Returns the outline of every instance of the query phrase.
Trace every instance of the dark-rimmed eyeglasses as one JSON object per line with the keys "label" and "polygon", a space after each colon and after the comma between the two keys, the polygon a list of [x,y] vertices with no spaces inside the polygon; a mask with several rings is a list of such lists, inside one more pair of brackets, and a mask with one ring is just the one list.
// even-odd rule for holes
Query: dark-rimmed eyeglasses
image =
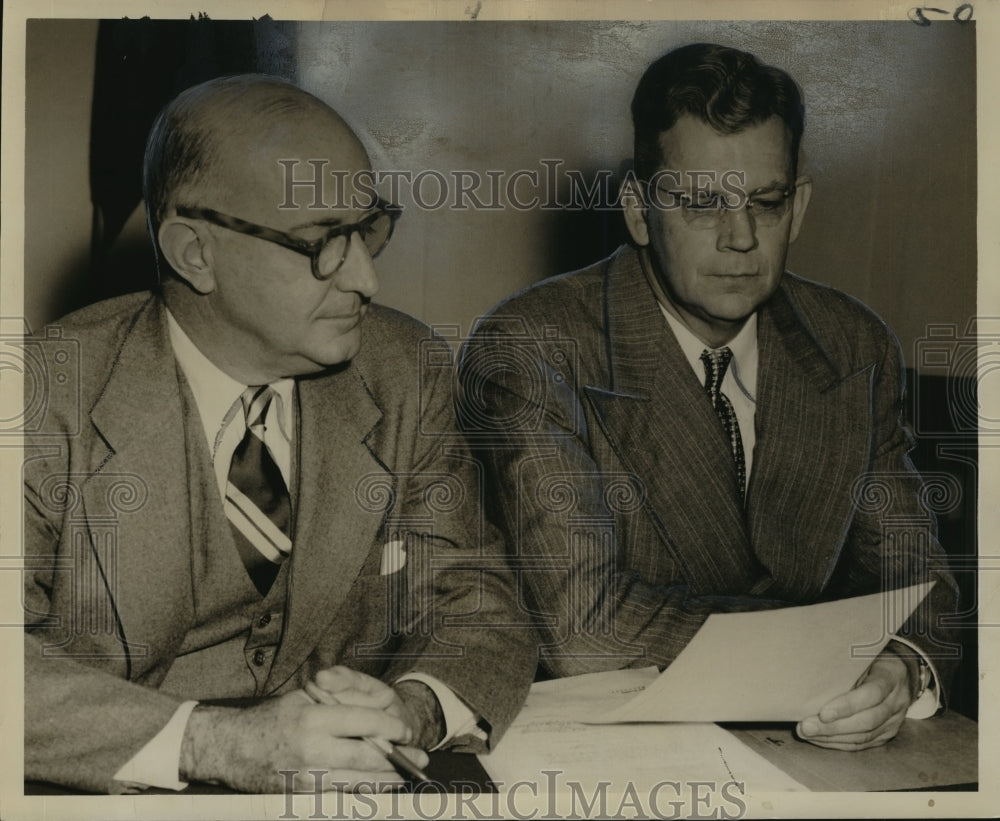
{"label": "dark-rimmed eyeglasses", "polygon": [[192,219],[199,219],[236,232],[261,239],[281,246],[310,258],[312,275],[319,281],[328,280],[341,268],[349,252],[351,237],[356,233],[360,236],[372,258],[376,257],[387,245],[392,235],[395,223],[402,211],[401,207],[379,199],[371,210],[358,222],[330,227],[320,239],[308,240],[271,228],[253,223],[212,209],[183,206],[177,206],[175,210],[179,216]]}
{"label": "dark-rimmed eyeglasses", "polygon": [[644,181],[653,206],[661,210],[678,212],[687,224],[698,231],[718,228],[731,212],[745,209],[755,226],[774,226],[780,223],[788,212],[797,185],[756,190],[748,194],[738,191],[728,191],[724,194],[710,191],[695,191],[693,195],[683,191],[666,189]]}

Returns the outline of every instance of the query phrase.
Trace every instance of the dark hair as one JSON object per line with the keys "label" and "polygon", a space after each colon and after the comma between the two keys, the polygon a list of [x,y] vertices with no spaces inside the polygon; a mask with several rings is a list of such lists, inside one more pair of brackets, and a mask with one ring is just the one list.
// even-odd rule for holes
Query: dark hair
{"label": "dark hair", "polygon": [[325,104],[286,80],[268,75],[245,74],[214,78],[183,91],[159,113],[150,131],[145,150],[142,186],[149,229],[159,268],[160,254],[157,236],[160,226],[179,189],[207,180],[220,156],[220,140],[228,133],[250,123],[259,115],[278,115],[290,111]]}
{"label": "dark hair", "polygon": [[804,107],[800,91],[792,78],[784,71],[761,63],[750,53],[714,44],[698,43],[676,49],[659,58],[648,67],[638,84],[631,106],[634,129],[634,160],[638,177],[648,179],[663,163],[660,136],[672,127],[683,114],[692,115],[722,134],[733,134],[777,116],[785,123],[791,135],[791,158],[793,170],[797,168],[798,153],[804,126]]}

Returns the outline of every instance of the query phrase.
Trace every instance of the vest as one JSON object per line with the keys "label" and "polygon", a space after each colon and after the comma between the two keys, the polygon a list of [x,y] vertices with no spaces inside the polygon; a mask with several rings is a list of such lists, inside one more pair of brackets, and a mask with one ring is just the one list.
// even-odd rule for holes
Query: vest
{"label": "vest", "polygon": [[212,461],[193,395],[178,368],[184,414],[192,541],[191,570],[195,618],[188,628],[180,650],[159,689],[187,699],[208,700],[212,699],[259,697],[267,694],[267,679],[281,639],[285,616],[290,560],[283,564],[267,596],[262,598],[250,579],[237,551],[219,491]]}

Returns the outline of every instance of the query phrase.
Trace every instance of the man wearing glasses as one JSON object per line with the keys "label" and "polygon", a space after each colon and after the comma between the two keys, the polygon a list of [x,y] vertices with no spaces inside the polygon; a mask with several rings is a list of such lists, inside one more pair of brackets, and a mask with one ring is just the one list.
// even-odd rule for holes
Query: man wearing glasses
{"label": "man wearing glasses", "polygon": [[[393,786],[402,778],[369,738],[396,743],[418,768],[428,762],[424,750],[447,744],[472,752],[494,745],[522,703],[537,658],[529,632],[511,627],[513,586],[496,533],[480,519],[478,480],[455,437],[450,373],[425,364],[449,347],[413,319],[370,302],[379,287],[372,261],[389,240],[399,211],[354,184],[370,170],[366,152],[347,124],[323,102],[284,81],[254,75],[217,79],[185,91],[162,112],[148,138],[143,194],[162,278],[159,292],[133,294],[84,309],[61,322],[61,338],[78,344],[82,375],[74,403],[53,392],[42,430],[28,441],[25,466],[26,638],[25,777],[96,791],[120,792],[146,786],[180,789],[187,780],[210,781],[256,792]],[[300,186],[288,202],[284,160],[336,170],[343,187],[320,198]]]}
{"label": "man wearing glasses", "polygon": [[[785,272],[786,252],[802,225],[812,187],[797,167],[805,110],[790,76],[734,49],[698,43],[670,52],[647,68],[633,99],[635,174],[623,188],[623,209],[632,244],[592,267],[544,281],[501,304],[480,323],[461,356],[464,426],[488,466],[491,500],[519,555],[525,595],[542,628],[544,665],[555,676],[632,666],[669,665],[712,612],[755,610],[867,594],[936,577],[930,601],[870,667],[866,679],[797,726],[800,737],[822,746],[853,750],[881,744],[894,736],[904,716],[934,713],[950,671],[927,660],[950,650],[936,626],[936,614],[955,609],[955,586],[944,566],[932,519],[918,499],[920,481],[906,457],[910,441],[900,424],[900,351],[894,336],[872,312],[841,293]],[[905,537],[889,545],[883,524],[905,521]]]}

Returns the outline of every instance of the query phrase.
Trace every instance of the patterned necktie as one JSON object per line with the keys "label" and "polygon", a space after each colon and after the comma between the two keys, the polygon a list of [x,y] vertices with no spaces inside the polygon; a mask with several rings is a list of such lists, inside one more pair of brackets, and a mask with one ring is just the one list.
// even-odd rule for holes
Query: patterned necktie
{"label": "patterned necktie", "polygon": [[249,576],[262,596],[266,595],[291,549],[290,530],[291,516],[290,497],[282,475],[263,440],[266,418],[276,392],[267,385],[248,387],[241,396],[246,420],[246,433],[234,452],[228,477],[225,508],[239,553]]}
{"label": "patterned necktie", "polygon": [[700,357],[704,365],[706,377],[704,387],[721,422],[726,435],[729,440],[741,496],[745,494],[746,471],[745,458],[738,421],[730,399],[720,389],[727,368],[732,358],[732,351],[727,347],[719,349],[703,350]]}

